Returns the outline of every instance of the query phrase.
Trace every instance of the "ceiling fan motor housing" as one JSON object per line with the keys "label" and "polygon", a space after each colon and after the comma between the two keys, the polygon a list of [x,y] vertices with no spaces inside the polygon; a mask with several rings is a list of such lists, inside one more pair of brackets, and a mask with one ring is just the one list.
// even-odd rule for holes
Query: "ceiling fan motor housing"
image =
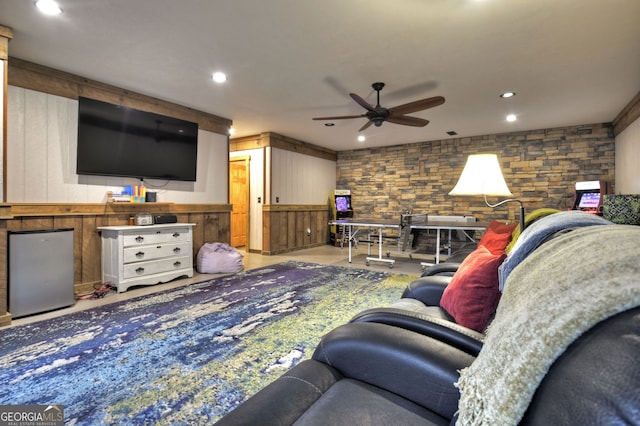
{"label": "ceiling fan motor housing", "polygon": [[377,106],[374,111],[370,111],[366,113],[367,118],[374,123],[375,126],[377,127],[381,126],[383,122],[387,119],[389,115],[389,111],[385,108]]}

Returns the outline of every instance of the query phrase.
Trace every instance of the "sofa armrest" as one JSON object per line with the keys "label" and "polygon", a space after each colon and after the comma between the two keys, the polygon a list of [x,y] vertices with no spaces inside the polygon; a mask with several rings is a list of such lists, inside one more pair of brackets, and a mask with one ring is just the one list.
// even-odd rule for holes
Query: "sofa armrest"
{"label": "sofa armrest", "polygon": [[437,264],[431,266],[422,273],[421,277],[434,276],[441,275],[448,276],[452,276],[456,272],[460,265],[460,263],[456,262],[445,262]]}
{"label": "sofa armrest", "polygon": [[476,358],[460,350],[437,340],[411,331],[376,323],[350,323],[339,327],[324,336],[313,355],[313,359],[327,364],[335,368],[345,377],[365,382],[406,398],[448,419],[452,418],[458,407],[459,391],[453,384],[459,379],[459,370],[469,366]]}
{"label": "sofa armrest", "polygon": [[220,425],[291,425],[328,389],[343,377],[335,369],[323,363],[313,360],[306,360],[295,366],[279,378],[262,389],[226,415],[215,424]]}
{"label": "sofa armrest", "polygon": [[473,356],[477,356],[483,345],[484,335],[480,333],[450,321],[416,312],[393,308],[375,308],[361,312],[352,318],[350,322],[368,322],[385,324],[411,331],[433,338],[463,351]]}
{"label": "sofa armrest", "polygon": [[409,284],[402,294],[402,298],[410,298],[418,300],[427,306],[439,306],[440,300],[445,289],[451,280],[451,277],[443,276],[429,276],[416,279],[416,280]]}

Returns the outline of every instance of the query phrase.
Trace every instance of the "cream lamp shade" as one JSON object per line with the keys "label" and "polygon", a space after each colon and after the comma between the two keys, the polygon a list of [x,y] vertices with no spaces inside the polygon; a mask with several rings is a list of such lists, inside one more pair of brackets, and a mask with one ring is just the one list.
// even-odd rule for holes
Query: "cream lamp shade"
{"label": "cream lamp shade", "polygon": [[509,196],[513,195],[508,188],[503,176],[498,162],[497,155],[493,154],[476,154],[474,155],[469,155],[464,168],[457,183],[449,195],[468,195]]}

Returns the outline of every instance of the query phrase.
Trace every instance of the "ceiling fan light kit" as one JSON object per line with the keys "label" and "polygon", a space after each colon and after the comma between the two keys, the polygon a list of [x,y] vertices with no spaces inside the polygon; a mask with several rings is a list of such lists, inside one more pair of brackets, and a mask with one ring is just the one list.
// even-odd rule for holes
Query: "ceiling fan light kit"
{"label": "ceiling fan light kit", "polygon": [[417,127],[424,127],[430,122],[426,119],[405,115],[442,105],[445,101],[444,97],[438,96],[415,101],[390,108],[385,108],[380,105],[380,92],[386,85],[382,82],[374,82],[371,87],[377,92],[377,102],[375,107],[371,105],[361,97],[354,93],[350,93],[350,97],[368,112],[358,115],[323,117],[317,117],[312,120],[333,120],[363,118],[367,118],[367,122],[358,131],[362,132],[373,124],[377,127],[381,126],[383,122],[387,121],[396,124]]}

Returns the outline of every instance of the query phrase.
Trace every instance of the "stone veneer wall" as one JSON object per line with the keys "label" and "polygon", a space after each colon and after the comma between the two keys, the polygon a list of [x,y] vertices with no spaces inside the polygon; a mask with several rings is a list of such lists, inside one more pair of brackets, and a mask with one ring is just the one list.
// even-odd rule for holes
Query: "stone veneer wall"
{"label": "stone veneer wall", "polygon": [[[469,154],[484,153],[497,153],[506,181],[515,198],[522,200],[527,212],[543,207],[567,209],[572,207],[576,181],[606,180],[613,186],[615,177],[615,141],[609,123],[460,138],[387,147],[373,148],[338,152],[336,189],[350,189],[356,217],[398,219],[400,213],[410,211],[432,215],[475,215],[480,220],[497,219],[511,221],[518,221],[519,203],[509,203],[493,209],[486,206],[482,197],[455,197],[447,195],[457,181]],[[503,198],[493,197],[488,200],[494,203]]]}

